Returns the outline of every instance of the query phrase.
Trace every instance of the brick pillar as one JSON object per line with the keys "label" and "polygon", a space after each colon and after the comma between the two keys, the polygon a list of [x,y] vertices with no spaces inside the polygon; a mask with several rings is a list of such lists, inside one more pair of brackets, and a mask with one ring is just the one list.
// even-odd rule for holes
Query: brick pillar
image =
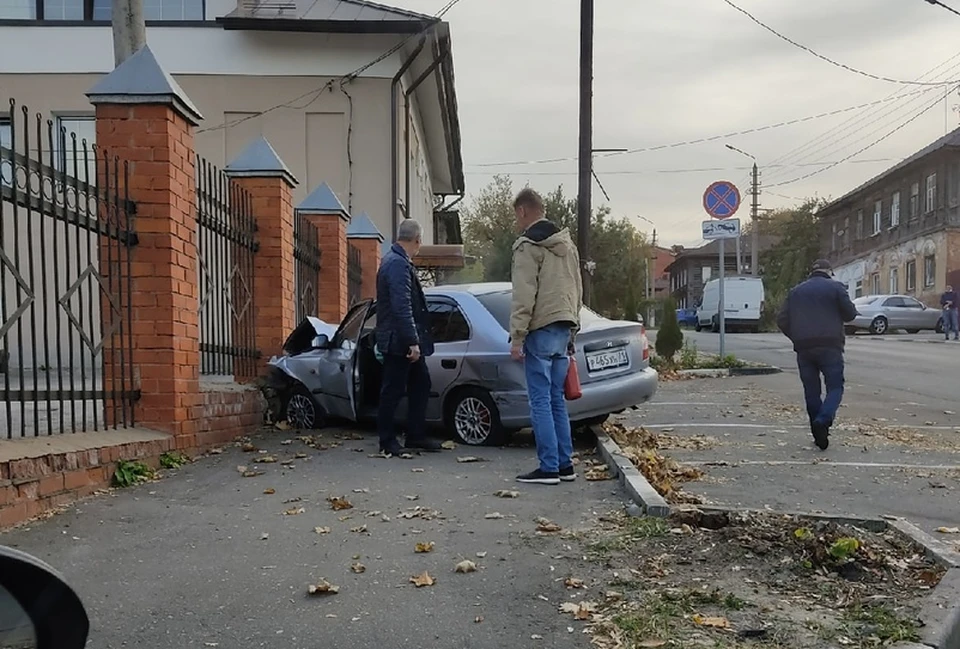
{"label": "brick pillar", "polygon": [[347,273],[347,229],[350,218],[347,212],[335,194],[326,183],[321,183],[297,208],[298,218],[305,218],[317,227],[318,241],[322,256],[317,293],[318,318],[330,323],[339,323],[346,314],[348,306]]}
{"label": "brick pillar", "polygon": [[[115,286],[125,286],[129,280],[132,320],[130,330],[133,372],[142,394],[134,410],[136,424],[175,434],[178,448],[194,447],[195,409],[200,404],[199,383],[198,276],[197,272],[194,167],[194,129],[202,117],[180,88],[162,69],[146,46],[97,83],[87,94],[96,111],[96,138],[99,149],[128,163],[127,175],[120,173],[118,191],[136,204],[136,217],[133,222],[138,238],[129,266],[101,259],[102,272],[113,275]],[[105,376],[114,375],[115,348],[104,354]]]}
{"label": "brick pillar", "polygon": [[[254,338],[262,360],[281,353],[283,343],[296,325],[294,238],[294,216],[292,193],[297,181],[266,139],[261,136],[250,144],[236,159],[226,166],[225,173],[241,188],[249,194],[257,224],[259,248],[255,256],[253,289],[257,312]],[[254,377],[237,377],[238,381],[251,379]],[[261,361],[257,374],[265,367]]]}
{"label": "brick pillar", "polygon": [[365,212],[352,218],[347,229],[347,240],[357,248],[360,254],[362,269],[362,276],[361,299],[376,299],[376,280],[381,258],[381,250],[384,238],[376,226]]}

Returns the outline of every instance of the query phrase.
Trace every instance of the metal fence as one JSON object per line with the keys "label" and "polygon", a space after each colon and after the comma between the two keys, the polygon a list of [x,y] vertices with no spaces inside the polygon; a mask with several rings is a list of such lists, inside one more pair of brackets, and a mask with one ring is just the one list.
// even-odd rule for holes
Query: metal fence
{"label": "metal fence", "polygon": [[3,408],[0,425],[8,438],[133,426],[135,401],[137,397],[132,356],[131,249],[138,242],[131,223],[136,206],[127,198],[128,165],[41,118],[11,100],[8,114],[0,116],[0,362]]}
{"label": "metal fence", "polygon": [[318,312],[317,305],[319,274],[321,267],[321,253],[317,228],[298,212],[295,216],[294,229],[294,256],[296,263],[296,306],[297,324],[306,316],[316,316]]}
{"label": "metal fence", "polygon": [[254,273],[255,254],[258,248],[256,223],[250,194],[231,181],[228,175],[197,155],[196,170],[196,216],[198,224],[199,326],[201,373],[206,375],[235,376],[255,376],[260,354],[255,340]]}
{"label": "metal fence", "polygon": [[347,243],[347,278],[348,300],[349,306],[351,307],[361,300],[362,278],[362,268],[361,255],[359,249],[352,244]]}

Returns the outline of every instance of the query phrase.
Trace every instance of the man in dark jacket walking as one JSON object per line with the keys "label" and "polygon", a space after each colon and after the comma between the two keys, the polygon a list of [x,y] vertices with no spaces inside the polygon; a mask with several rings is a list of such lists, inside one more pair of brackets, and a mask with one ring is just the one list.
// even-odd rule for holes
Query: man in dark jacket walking
{"label": "man in dark jacket walking", "polygon": [[[778,327],[792,342],[797,355],[799,374],[804,390],[806,407],[815,444],[823,451],[829,446],[829,433],[841,404],[844,388],[844,356],[845,336],[844,325],[857,317],[857,310],[850,298],[844,285],[832,279],[832,265],[826,260],[815,261],[808,279],[791,290],[777,318]],[[825,398],[822,391],[821,375],[826,388]]]}
{"label": "man in dark jacket walking", "polygon": [[943,310],[943,327],[945,335],[945,339],[949,340],[952,332],[955,340],[960,340],[960,319],[958,319],[958,308],[960,308],[960,298],[952,286],[948,285],[941,297],[940,303]]}
{"label": "man in dark jacket walking", "polygon": [[408,219],[399,224],[397,240],[382,260],[377,276],[376,342],[383,359],[383,373],[377,421],[381,452],[391,455],[400,455],[403,451],[397,440],[394,420],[397,407],[405,394],[408,398],[407,429],[405,444],[407,449],[437,452],[441,449],[440,443],[426,436],[425,419],[431,384],[425,358],[433,354],[426,301],[412,259],[419,251],[421,244],[421,226],[416,220]]}

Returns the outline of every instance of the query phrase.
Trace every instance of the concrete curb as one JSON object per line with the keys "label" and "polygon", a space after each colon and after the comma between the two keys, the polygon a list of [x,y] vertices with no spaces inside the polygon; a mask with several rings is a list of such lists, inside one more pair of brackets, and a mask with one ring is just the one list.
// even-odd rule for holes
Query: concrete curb
{"label": "concrete curb", "polygon": [[598,425],[592,428],[597,438],[597,448],[613,475],[618,479],[632,499],[642,510],[645,515],[664,518],[668,516],[671,511],[670,507],[663,498],[648,482],[642,474],[624,454],[619,447]]}
{"label": "concrete curb", "polygon": [[724,378],[734,376],[753,376],[779,374],[783,372],[782,368],[770,366],[761,366],[759,367],[749,367],[722,369],[700,369],[682,370],[678,371],[678,375],[700,378]]}

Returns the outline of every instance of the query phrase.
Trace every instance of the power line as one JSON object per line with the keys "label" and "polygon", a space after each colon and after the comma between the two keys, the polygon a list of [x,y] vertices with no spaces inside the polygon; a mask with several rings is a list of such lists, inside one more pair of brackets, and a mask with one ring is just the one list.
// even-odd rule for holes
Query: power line
{"label": "power line", "polygon": [[[738,131],[717,135],[654,146],[630,149],[626,151],[609,153],[598,157],[605,158],[630,154],[651,152],[707,143],[729,138],[752,134],[807,122],[838,115],[889,102],[907,96],[925,93],[931,91],[929,89],[911,91],[899,97],[891,97],[808,116]],[[548,159],[479,163],[471,166],[478,167],[493,167],[519,165],[534,165],[573,161],[577,160],[577,156],[569,156]]]}
{"label": "power line", "polygon": [[[290,108],[296,110],[303,110],[313,104],[325,91],[333,89],[334,85],[338,83],[342,85],[351,82],[368,69],[388,58],[401,49],[412,40],[425,34],[435,27],[436,22],[432,22],[420,31],[412,34],[373,60],[345,75],[330,80],[318,88],[312,89],[294,98],[272,106],[264,110],[255,112],[236,120],[197,130],[196,134],[225,129],[283,108]],[[439,20],[462,0],[451,0],[434,16],[435,20]],[[294,103],[312,96],[308,103],[302,106],[290,106]]]}
{"label": "power line", "polygon": [[856,74],[875,80],[903,85],[926,86],[933,86],[954,85],[960,83],[960,80],[934,83],[902,80],[875,74],[867,72],[839,62],[819,53],[811,48],[800,43],[782,34],[761,21],[748,11],[740,7],[730,0],[722,0],[729,6],[746,16],[753,22],[782,40],[830,64]]}
{"label": "power line", "polygon": [[929,4],[941,7],[959,16],[960,16],[960,11],[959,11],[948,5],[947,5],[939,0],[926,0]]}
{"label": "power line", "polygon": [[[649,174],[673,174],[719,172],[735,170],[752,169],[752,166],[738,166],[734,167],[712,167],[640,170],[621,170],[603,171],[603,176],[629,176]],[[535,176],[568,176],[577,175],[578,171],[558,171],[552,172],[540,171],[509,170],[496,172],[498,175]],[[838,163],[830,161],[822,161],[797,164],[775,165],[789,168],[802,167],[820,167]],[[852,161],[856,164],[864,164],[897,161],[901,158],[876,158]],[[466,171],[467,175],[480,176],[487,176],[492,173],[488,171]]]}

